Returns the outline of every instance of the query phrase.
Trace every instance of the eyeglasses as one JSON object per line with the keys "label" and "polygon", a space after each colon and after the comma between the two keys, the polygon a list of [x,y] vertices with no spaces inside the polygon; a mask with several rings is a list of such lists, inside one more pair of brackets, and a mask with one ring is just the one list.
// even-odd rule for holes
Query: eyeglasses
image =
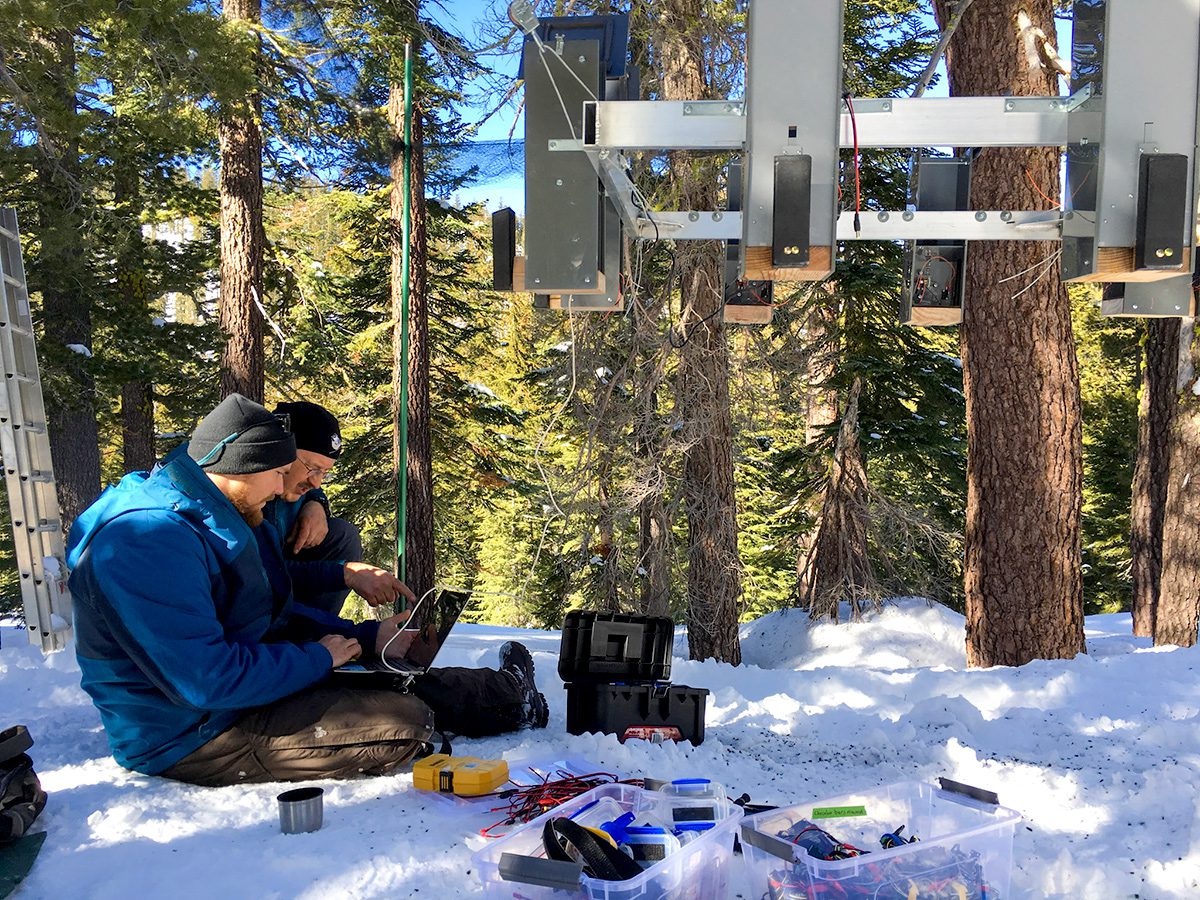
{"label": "eyeglasses", "polygon": [[329,477],[330,473],[330,469],[325,469],[318,466],[312,466],[300,460],[298,460],[305,468],[307,473],[306,477],[310,479],[315,476],[323,480],[324,479]]}

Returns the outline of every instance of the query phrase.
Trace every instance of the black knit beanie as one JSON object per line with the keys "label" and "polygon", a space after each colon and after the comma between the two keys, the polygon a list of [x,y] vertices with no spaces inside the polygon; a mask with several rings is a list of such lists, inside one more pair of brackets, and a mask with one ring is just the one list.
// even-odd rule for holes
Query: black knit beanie
{"label": "black knit beanie", "polygon": [[339,456],[342,444],[338,420],[324,408],[314,403],[300,401],[279,404],[274,411],[276,415],[286,415],[290,418],[291,429],[296,441],[297,449],[316,453],[334,459]]}
{"label": "black knit beanie", "polygon": [[209,473],[249,475],[289,465],[296,459],[296,442],[283,421],[261,405],[235,392],[230,395],[200,421],[192,435],[188,450],[188,455]]}

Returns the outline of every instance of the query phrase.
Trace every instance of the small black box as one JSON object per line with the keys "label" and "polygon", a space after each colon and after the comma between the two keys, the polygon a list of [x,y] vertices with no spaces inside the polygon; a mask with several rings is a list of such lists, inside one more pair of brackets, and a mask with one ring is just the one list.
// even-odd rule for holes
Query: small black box
{"label": "small black box", "polygon": [[1138,198],[1135,238],[1135,265],[1137,269],[1181,269],[1183,263],[1184,237],[1187,232],[1187,186],[1189,166],[1188,158],[1181,154],[1142,154],[1139,165]]}
{"label": "small black box", "polygon": [[558,670],[563,682],[653,682],[670,680],[674,627],[671,618],[572,611],[565,617]]}
{"label": "small black box", "polygon": [[514,273],[516,246],[516,217],[513,209],[506,207],[494,212],[492,216],[493,262],[493,291],[514,291]]}
{"label": "small black box", "polygon": [[637,733],[637,729],[678,729],[680,739],[699,746],[704,740],[706,698],[710,692],[706,689],[666,684],[610,684],[576,683],[567,685],[567,731],[572,734],[595,732],[614,734],[623,742],[628,737],[650,737],[647,733]]}
{"label": "small black box", "polygon": [[812,157],[808,155],[775,156],[774,166],[773,233],[772,264],[778,267],[804,267],[810,263],[810,226],[812,178]]}

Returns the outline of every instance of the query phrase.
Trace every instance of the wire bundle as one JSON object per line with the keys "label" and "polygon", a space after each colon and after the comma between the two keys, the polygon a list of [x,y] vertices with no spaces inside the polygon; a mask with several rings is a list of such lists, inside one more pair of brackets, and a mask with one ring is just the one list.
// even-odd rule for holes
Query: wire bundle
{"label": "wire bundle", "polygon": [[506,789],[487,795],[508,801],[490,811],[502,813],[502,818],[479,831],[482,836],[492,838],[503,836],[504,829],[528,822],[548,811],[594,788],[607,784],[619,783],[639,787],[643,786],[642,779],[621,779],[616,774],[601,772],[578,775],[559,770],[545,776],[541,783],[529,786]]}

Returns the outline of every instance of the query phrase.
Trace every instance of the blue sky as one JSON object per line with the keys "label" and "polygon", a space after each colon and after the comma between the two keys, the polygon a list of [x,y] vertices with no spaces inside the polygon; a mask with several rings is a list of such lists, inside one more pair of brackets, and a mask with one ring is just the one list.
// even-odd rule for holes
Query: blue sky
{"label": "blue sky", "polygon": [[[473,43],[483,43],[486,24],[495,22],[505,17],[508,0],[441,0],[444,12],[434,16],[439,20],[452,23],[455,29]],[[522,174],[510,177],[479,184],[457,192],[454,198],[463,203],[483,203],[490,211],[507,205],[522,213],[524,209],[524,180]],[[476,136],[476,140],[507,140],[511,131],[514,139],[523,140],[523,122],[518,119],[518,109],[515,103],[502,108],[484,122]],[[468,94],[468,104],[461,111],[464,122],[477,122],[494,102],[491,95],[477,91]],[[518,61],[515,53],[506,59],[496,56],[489,59],[490,65],[509,74],[515,81]]]}

